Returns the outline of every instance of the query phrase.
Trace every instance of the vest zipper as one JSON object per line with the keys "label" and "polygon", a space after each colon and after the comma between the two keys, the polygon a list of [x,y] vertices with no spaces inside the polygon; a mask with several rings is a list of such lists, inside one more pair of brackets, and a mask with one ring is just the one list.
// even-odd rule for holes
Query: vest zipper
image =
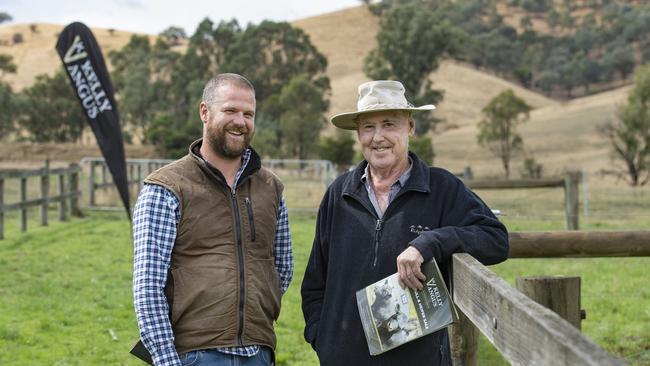
{"label": "vest zipper", "polygon": [[251,240],[253,243],[256,239],[256,234],[254,220],[252,205],[251,201],[250,201],[249,197],[245,197],[245,202],[247,210],[249,222],[251,233]]}
{"label": "vest zipper", "polygon": [[235,219],[236,235],[237,245],[238,261],[240,270],[239,273],[240,289],[239,296],[240,294],[239,303],[238,336],[238,344],[243,346],[242,337],[243,333],[244,311],[245,291],[244,260],[243,247],[241,237],[241,228],[239,208],[237,201],[236,192],[231,191],[232,204],[235,215]]}
{"label": "vest zipper", "polygon": [[373,266],[374,268],[377,264],[378,256],[378,249],[382,224],[383,223],[382,219],[377,219],[375,229],[374,257]]}

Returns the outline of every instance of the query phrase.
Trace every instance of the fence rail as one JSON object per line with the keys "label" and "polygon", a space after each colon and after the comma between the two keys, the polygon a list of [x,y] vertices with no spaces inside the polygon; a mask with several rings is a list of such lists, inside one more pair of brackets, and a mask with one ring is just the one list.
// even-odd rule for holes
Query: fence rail
{"label": "fence rail", "polygon": [[[59,208],[58,217],[61,221],[67,220],[69,203],[70,213],[75,216],[80,216],[79,201],[81,194],[79,187],[79,175],[82,168],[77,164],[71,164],[66,168],[50,169],[48,161],[43,168],[30,170],[0,170],[0,239],[4,239],[4,232],[5,212],[20,211],[20,227],[23,232],[27,230],[28,222],[27,209],[31,207],[40,207],[41,212],[40,217],[41,225],[48,226],[48,209],[50,203],[57,203]],[[18,202],[5,204],[5,181],[12,179],[20,180],[19,198]],[[27,180],[35,177],[40,178],[40,197],[28,199]],[[50,176],[58,176],[58,195],[50,196]]]}
{"label": "fence rail", "polygon": [[[622,361],[610,355],[568,322],[552,311],[535,302],[511,286],[468,254],[454,254],[453,259],[453,299],[456,305],[473,325],[484,335],[512,365],[624,365]],[[468,333],[466,328],[462,334]]]}
{"label": "fence rail", "polygon": [[617,257],[650,256],[650,230],[631,230],[629,231],[578,231],[564,232],[560,231],[554,232],[513,232],[509,233],[510,247],[509,258],[548,258],[571,257]]}
{"label": "fence rail", "polygon": [[[465,184],[472,189],[522,189],[564,187],[564,192],[565,214],[566,230],[579,230],[579,185],[583,174],[579,171],[570,171],[561,177],[554,177],[534,179],[496,180],[463,179]],[[471,177],[471,174],[463,176]]]}
{"label": "fence rail", "polygon": [[[534,301],[507,283],[468,254],[455,254],[452,260],[453,298],[459,310],[459,324],[452,326],[452,348],[455,365],[472,366],[477,364],[479,330],[507,360],[516,365],[623,365],[621,361],[608,354],[579,332],[580,318],[584,318],[584,311],[580,309],[580,277],[570,278],[546,277],[517,279],[518,283],[528,281],[529,290],[534,288],[530,295],[538,301],[543,298],[542,302],[569,320],[562,319],[559,315]],[[510,247],[509,258],[611,257],[650,256],[650,230],[636,230],[632,231],[509,232]]]}

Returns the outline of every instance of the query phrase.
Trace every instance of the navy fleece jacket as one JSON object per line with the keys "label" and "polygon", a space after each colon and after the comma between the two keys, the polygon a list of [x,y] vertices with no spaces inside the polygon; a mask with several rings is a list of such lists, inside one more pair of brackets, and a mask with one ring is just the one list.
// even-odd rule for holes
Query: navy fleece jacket
{"label": "navy fleece jacket", "polygon": [[[413,163],[411,176],[387,208],[382,218],[378,218],[361,180],[367,162],[362,162],[355,170],[339,176],[328,189],[320,205],[314,242],[302,284],[302,308],[306,324],[304,336],[318,354],[321,365],[357,365],[451,365],[448,336],[445,329],[406,344],[378,356],[370,356],[361,324],[355,298],[356,291],[396,272],[396,257],[411,244],[418,249],[426,261],[435,258],[448,285],[452,253],[468,253],[484,264],[494,264],[504,261],[508,255],[508,237],[506,229],[496,218],[487,206],[457,178],[446,170],[426,166],[415,154],[409,153]],[[419,232],[411,227],[424,229]]]}

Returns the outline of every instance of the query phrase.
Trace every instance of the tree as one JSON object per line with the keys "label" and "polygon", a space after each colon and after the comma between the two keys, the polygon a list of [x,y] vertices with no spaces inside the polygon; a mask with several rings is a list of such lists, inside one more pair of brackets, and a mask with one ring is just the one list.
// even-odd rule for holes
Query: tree
{"label": "tree", "polygon": [[500,159],[505,173],[505,177],[509,179],[510,171],[510,162],[514,153],[521,150],[523,146],[523,141],[520,135],[516,131],[516,127],[527,120],[529,116],[530,108],[524,100],[516,96],[512,90],[508,89],[491,100],[482,110],[485,117],[479,124],[479,132],[477,136],[478,143],[482,146],[487,148]]}
{"label": "tree", "polygon": [[169,44],[173,46],[179,45],[181,41],[187,38],[187,36],[183,28],[174,26],[171,26],[166,29],[160,33],[160,36]]}
{"label": "tree", "polygon": [[521,7],[525,10],[529,12],[544,12],[548,10],[552,6],[549,4],[549,0],[522,0],[521,3]]}
{"label": "tree", "polygon": [[19,44],[23,42],[24,42],[24,38],[22,33],[18,32],[13,34],[12,39],[14,44]]}
{"label": "tree", "polygon": [[328,102],[324,100],[322,91],[310,82],[309,78],[305,75],[300,75],[293,78],[280,92],[279,101],[283,111],[280,118],[280,128],[283,132],[283,138],[290,142],[283,145],[287,156],[302,159],[307,159],[317,152],[319,134],[325,123],[323,115],[328,107]]}
{"label": "tree", "polygon": [[355,140],[350,132],[338,129],[334,137],[327,137],[320,140],[319,145],[319,154],[321,159],[328,160],[336,164],[339,171],[345,171],[353,162],[355,152],[354,148]]}
{"label": "tree", "polygon": [[264,21],[258,25],[249,25],[247,29],[237,35],[230,46],[226,49],[225,61],[221,66],[222,72],[234,72],[246,75],[256,88],[256,97],[259,103],[263,104],[265,99],[271,95],[280,93],[280,91],[294,76],[302,74],[306,77],[320,89],[326,92],[330,89],[329,80],[326,75],[327,61],[326,57],[318,51],[311,42],[308,34],[286,22]]}
{"label": "tree", "polygon": [[631,46],[627,44],[623,44],[615,43],[612,50],[606,54],[604,58],[605,62],[610,64],[612,68],[619,72],[623,80],[634,71],[635,63],[634,51]]}
{"label": "tree", "polygon": [[[5,137],[14,130],[15,102],[15,98],[10,85],[2,81],[2,77],[6,73],[16,73],[16,66],[12,61],[12,56],[3,54],[0,54],[0,138]],[[7,13],[0,13],[0,20],[2,19],[2,15]]]}
{"label": "tree", "polygon": [[21,93],[18,107],[20,112],[20,123],[30,134],[29,139],[36,142],[73,142],[79,139],[85,126],[85,116],[63,70],[59,70],[53,77],[42,75],[37,76],[35,84]]}
{"label": "tree", "polygon": [[646,65],[637,72],[635,85],[629,94],[627,104],[618,109],[618,121],[609,123],[601,128],[601,132],[608,138],[613,150],[613,159],[622,161],[624,166],[614,166],[614,174],[622,178],[632,186],[645,185],[650,179],[650,65]]}
{"label": "tree", "polygon": [[10,85],[1,81],[0,82],[0,139],[4,138],[14,131],[15,127],[14,125],[15,107],[14,95],[13,94]]}
{"label": "tree", "polygon": [[[324,100],[330,89],[329,79],[325,73],[327,66],[327,59],[314,46],[305,32],[285,22],[278,22],[265,21],[258,25],[249,25],[245,31],[236,34],[225,54],[225,60],[221,67],[222,72],[235,72],[246,76],[255,86],[258,111],[256,119],[261,121],[261,126],[267,131],[274,131],[276,147],[283,147],[286,131],[278,126],[278,122],[292,114],[290,110],[305,102],[299,97],[291,103],[280,103],[278,99],[283,89],[295,75],[300,75],[312,84],[321,94],[320,99]],[[282,150],[292,155],[286,148]],[[307,148],[314,149],[316,145]],[[266,149],[270,153],[272,149]]]}
{"label": "tree", "polygon": [[[259,25],[250,25],[243,31],[235,20],[221,22],[216,25],[207,18],[200,23],[195,32],[189,39],[187,50],[183,55],[172,50],[172,35],[180,36],[182,30],[171,27],[151,46],[147,38],[135,36],[122,50],[110,54],[117,94],[125,121],[144,133],[145,140],[155,145],[158,151],[169,157],[174,157],[183,152],[191,141],[201,134],[201,125],[198,113],[198,107],[206,81],[213,75],[226,72],[235,72],[245,76],[255,85],[257,105],[255,146],[264,154],[275,155],[281,152],[282,140],[279,125],[282,117],[291,120],[298,112],[297,105],[307,103],[297,94],[293,103],[279,103],[280,94],[294,76],[301,75],[318,90],[323,102],[329,90],[329,80],[325,75],[327,60],[311,43],[307,34],[287,23],[264,22]],[[321,104],[317,103],[312,106],[301,106],[300,114],[309,108],[319,109]],[[314,150],[315,140],[313,145],[304,148]]]}
{"label": "tree", "polygon": [[154,60],[153,52],[149,43],[149,37],[145,36],[133,35],[127,44],[118,51],[110,51],[109,56],[113,69],[112,75],[116,93],[118,98],[123,125],[133,127],[139,137],[144,138],[144,133],[156,110],[155,105],[160,102],[156,97],[157,88],[153,88],[154,76],[153,64]]}
{"label": "tree", "polygon": [[[443,55],[457,53],[455,42],[460,37],[448,20],[440,19],[440,15],[425,6],[413,3],[394,6],[383,15],[380,22],[380,30],[377,35],[377,48],[369,53],[364,62],[364,72],[370,79],[387,79],[400,80],[405,86],[407,93],[407,98],[415,104],[438,104],[442,99],[442,93],[432,90],[432,83],[429,78],[430,74],[438,68],[440,59]],[[415,115],[417,129],[416,133],[423,134],[427,132],[435,121],[428,112]]]}
{"label": "tree", "polygon": [[178,121],[173,120],[169,114],[162,113],[156,115],[146,131],[145,137],[147,141],[152,142],[157,152],[168,158],[177,159],[187,154],[189,145],[195,137],[202,135],[202,125],[198,122],[191,124],[190,123],[178,124]]}
{"label": "tree", "polygon": [[5,73],[15,73],[17,69],[16,65],[12,62],[13,57],[11,55],[1,54],[0,55],[0,80]]}
{"label": "tree", "polygon": [[435,155],[431,138],[425,135],[418,136],[417,135],[410,138],[409,145],[409,150],[413,151],[419,158],[428,164],[433,165]]}
{"label": "tree", "polygon": [[0,12],[0,24],[4,22],[11,21],[13,18],[8,13],[4,12]]}

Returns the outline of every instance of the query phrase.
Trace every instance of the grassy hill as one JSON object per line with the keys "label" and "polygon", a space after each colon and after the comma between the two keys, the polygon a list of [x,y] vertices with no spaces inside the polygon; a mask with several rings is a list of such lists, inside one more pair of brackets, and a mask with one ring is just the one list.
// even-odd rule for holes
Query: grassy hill
{"label": "grassy hill", "polygon": [[[533,152],[537,161],[543,163],[546,173],[558,173],[567,168],[584,168],[591,174],[609,166],[609,151],[607,141],[597,133],[597,127],[614,118],[616,107],[625,100],[629,86],[607,92],[563,102],[554,100],[488,73],[454,61],[444,61],[438,70],[430,76],[435,88],[444,90],[445,98],[434,113],[446,121],[434,135],[437,165],[456,171],[468,165],[479,175],[501,175],[500,163],[476,143],[477,125],[482,118],[481,109],[496,95],[509,88],[533,107],[530,121],[521,128],[525,146]],[[378,21],[365,7],[360,6],[293,22],[309,34],[313,43],[329,58],[328,73],[332,83],[331,114],[356,109],[357,86],[368,79],[362,71],[363,59],[368,52],[376,46],[375,35],[379,28]],[[517,172],[521,166],[521,159],[515,159],[512,171]]]}
{"label": "grassy hill", "polygon": [[[591,174],[609,166],[607,142],[597,132],[598,126],[615,117],[616,106],[624,101],[629,86],[596,95],[560,102],[530,91],[510,82],[470,66],[451,61],[444,61],[436,72],[431,75],[435,87],[444,90],[445,98],[434,113],[445,121],[434,134],[436,164],[454,170],[459,170],[468,165],[479,175],[497,175],[501,173],[499,162],[476,144],[477,123],[481,120],[481,109],[495,96],[510,87],[533,107],[530,121],[521,128],[524,144],[544,166],[545,173],[559,172],[568,167],[585,167]],[[328,72],[332,88],[330,114],[356,109],[357,85],[368,80],[362,70],[364,56],[376,46],[375,36],[378,30],[378,20],[363,5],[296,21],[292,24],[307,31],[316,47],[329,59]],[[0,52],[12,55],[18,67],[18,74],[3,77],[18,90],[30,84],[38,73],[53,74],[61,65],[53,46],[62,25],[38,24],[36,34],[31,31],[28,24],[0,26]],[[93,29],[105,55],[125,45],[132,33],[102,29]],[[6,42],[16,33],[23,33],[24,43],[9,46]],[[516,173],[521,168],[521,159],[514,159],[512,170]],[[324,133],[329,134],[334,130],[330,125]]]}
{"label": "grassy hill", "polygon": [[[0,26],[0,53],[13,56],[13,62],[18,66],[17,73],[4,75],[3,79],[12,85],[14,89],[19,90],[33,83],[36,75],[43,74],[52,75],[62,67],[60,59],[55,49],[59,33],[63,30],[64,25],[59,25],[43,23],[37,23],[35,33],[30,28],[30,24],[16,24]],[[93,33],[101,47],[105,59],[110,51],[120,49],[127,44],[130,38],[134,33],[116,30],[112,31],[100,28],[94,28]],[[15,44],[12,40],[13,35],[18,33],[22,34],[23,42]]]}

